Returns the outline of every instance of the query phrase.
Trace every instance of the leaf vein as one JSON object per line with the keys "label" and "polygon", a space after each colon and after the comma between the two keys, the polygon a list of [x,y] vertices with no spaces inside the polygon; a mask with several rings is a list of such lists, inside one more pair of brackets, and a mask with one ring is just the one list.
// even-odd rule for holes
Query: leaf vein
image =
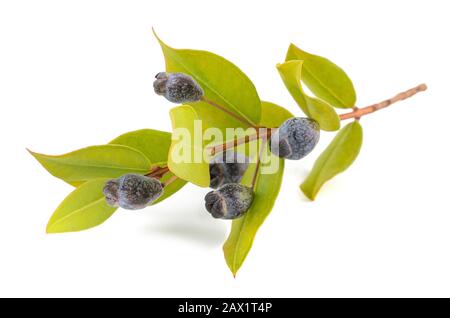
{"label": "leaf vein", "polygon": [[317,77],[310,71],[307,65],[303,64],[305,71],[313,78],[332,96],[340,103],[344,106],[347,106],[344,101],[340,98],[331,90]]}
{"label": "leaf vein", "polygon": [[149,169],[145,168],[141,168],[124,166],[104,165],[95,164],[83,163],[77,163],[66,161],[62,162],[57,159],[48,159],[48,161],[59,164],[69,166],[74,166],[96,168],[100,168],[113,169],[120,170],[137,171],[141,171],[145,172]]}
{"label": "leaf vein", "polygon": [[61,218],[58,219],[54,222],[49,225],[50,228],[56,224],[58,224],[75,214],[87,209],[99,203],[103,200],[104,200],[104,197],[102,197],[80,208],[76,209],[70,213]]}

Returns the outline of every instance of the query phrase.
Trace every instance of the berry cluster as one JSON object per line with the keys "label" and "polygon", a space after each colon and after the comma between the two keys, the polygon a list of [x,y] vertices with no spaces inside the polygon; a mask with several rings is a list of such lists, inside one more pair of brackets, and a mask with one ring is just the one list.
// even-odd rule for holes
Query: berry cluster
{"label": "berry cluster", "polygon": [[[239,153],[229,150],[215,156],[209,165],[210,179],[210,187],[216,189],[205,196],[205,206],[214,218],[233,219],[243,216],[250,207],[254,197],[254,192],[252,188],[239,184],[248,166],[249,158]],[[294,160],[301,159],[311,152],[319,140],[320,130],[317,122],[307,118],[291,118],[283,123],[272,135],[270,141],[270,149],[272,153],[282,158]],[[134,210],[143,208],[150,204],[162,194],[163,186],[159,180],[151,177],[130,174],[107,182],[104,188],[104,194],[108,204]],[[153,84],[155,93],[163,96],[172,103],[182,103],[199,101],[203,95],[203,88],[191,77],[182,73],[171,73],[161,72],[156,75],[156,79]]]}
{"label": "berry cluster", "polygon": [[[228,150],[216,155],[209,164],[210,180],[210,187],[216,189],[205,196],[205,206],[214,218],[233,219],[243,216],[250,207],[254,197],[254,192],[252,188],[239,184],[249,164],[249,158],[232,150]],[[292,118],[285,121],[271,136],[269,144],[271,152],[281,158],[296,160],[303,158],[313,150],[319,139],[320,129],[317,122],[308,118]],[[157,178],[132,174],[128,174],[119,178],[108,181],[103,190],[107,202],[112,206],[119,206],[125,209],[135,210],[145,208],[158,198],[163,193],[163,185]],[[156,75],[156,79],[153,84],[155,93],[164,97],[171,102],[176,103],[196,102],[202,99],[204,89],[191,77],[182,73],[171,73],[161,72]]]}

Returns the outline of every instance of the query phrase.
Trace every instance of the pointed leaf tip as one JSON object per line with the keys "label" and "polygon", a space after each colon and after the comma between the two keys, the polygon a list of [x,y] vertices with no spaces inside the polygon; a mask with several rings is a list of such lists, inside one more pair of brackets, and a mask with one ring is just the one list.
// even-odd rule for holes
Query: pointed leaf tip
{"label": "pointed leaf tip", "polygon": [[[184,73],[192,77],[202,88],[207,99],[217,104],[231,112],[243,118],[252,124],[257,125],[260,120],[261,112],[261,101],[254,85],[250,79],[235,65],[221,56],[204,50],[182,49],[173,48],[166,44],[154,33],[158,40],[165,58],[166,72],[173,73],[177,72]],[[224,117],[230,117],[223,113]]]}
{"label": "pointed leaf tip", "polygon": [[[255,193],[254,199],[250,208],[245,215],[240,218],[233,220],[230,234],[223,246],[224,257],[227,265],[235,278],[238,271],[243,264],[253,244],[253,242],[258,230],[270,213],[274,205],[280,189],[283,176],[284,165],[284,161],[275,156],[266,148],[264,156],[268,156],[262,161],[273,163],[275,159],[278,163],[278,169],[270,173],[260,173],[257,179],[256,184],[254,189]],[[243,185],[251,185],[255,166],[253,169],[248,169],[241,182]]]}
{"label": "pointed leaf tip", "polygon": [[79,231],[91,228],[101,224],[109,218],[118,208],[112,207],[107,204],[102,191],[104,184],[109,179],[103,178],[93,180],[85,183],[70,193],[57,208],[50,219],[45,230],[47,234]]}
{"label": "pointed leaf tip", "polygon": [[164,44],[165,46],[165,44],[157,34],[155,29],[152,25],[152,32],[155,37],[160,44]]}
{"label": "pointed leaf tip", "polygon": [[61,155],[48,155],[30,152],[35,158],[50,174],[67,182],[72,185],[77,186],[88,180],[105,177],[110,178],[118,177],[127,173],[135,173],[144,174],[149,171],[151,164],[150,160],[140,151],[130,147],[122,145],[111,145],[91,146]]}

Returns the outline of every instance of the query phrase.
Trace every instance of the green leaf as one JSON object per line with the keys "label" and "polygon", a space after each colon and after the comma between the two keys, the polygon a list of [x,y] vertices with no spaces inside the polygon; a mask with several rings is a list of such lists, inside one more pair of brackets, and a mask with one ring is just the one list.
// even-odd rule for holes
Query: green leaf
{"label": "green leaf", "polygon": [[173,130],[172,139],[172,143],[169,151],[168,164],[170,171],[180,178],[202,187],[208,187],[210,182],[209,171],[209,163],[204,160],[203,155],[203,142],[202,137],[203,131],[195,126],[199,119],[195,111],[191,106],[183,105],[171,109],[170,114]]}
{"label": "green leaf", "polygon": [[[208,128],[212,127],[220,129],[224,134],[227,128],[249,128],[249,126],[244,124],[241,122],[204,102],[198,102],[196,103],[190,104],[195,110],[198,116],[203,122],[204,127]],[[261,119],[258,125],[270,128],[275,128],[281,125],[287,119],[294,117],[294,115],[284,108],[271,102],[261,101]]]}
{"label": "green leaf", "polygon": [[152,163],[156,163],[167,162],[168,152],[170,147],[171,141],[171,133],[157,130],[149,129],[142,129],[140,130],[132,131],[121,135],[110,142],[109,144],[115,144],[127,146],[136,149],[143,153]]}
{"label": "green leaf", "polygon": [[[112,144],[118,144],[128,146],[136,149],[140,151],[154,163],[158,163],[157,166],[166,166],[171,142],[171,133],[167,132],[150,129],[142,129],[126,133],[116,138],[109,143]],[[183,187],[186,183],[186,181],[179,178],[166,186],[163,193],[157,200],[152,203],[152,206],[166,199],[171,196]],[[172,172],[167,172],[161,179],[161,183],[171,178],[174,174]]]}
{"label": "green leaf", "polygon": [[106,202],[102,191],[104,184],[109,179],[96,179],[85,183],[68,195],[58,207],[50,219],[47,226],[47,233],[57,233],[79,231],[91,228],[100,224],[106,220],[115,212],[117,208],[109,206]]}
{"label": "green leaf", "polygon": [[261,120],[259,125],[269,128],[276,128],[280,126],[283,122],[290,118],[294,117],[294,115],[284,108],[280,106],[270,102],[262,101],[262,107]]}
{"label": "green leaf", "polygon": [[129,173],[145,174],[150,170],[151,162],[139,151],[129,147],[121,145],[103,145],[99,146],[93,146],[77,150],[63,155],[53,156],[30,152],[41,164],[45,168],[54,176],[63,180],[73,185],[77,186],[88,180],[99,178],[114,178]]}
{"label": "green leaf", "polygon": [[[202,125],[204,130],[211,128],[219,129],[222,134],[221,138],[216,139],[217,137],[211,140],[211,141],[207,146],[217,145],[232,141],[233,136],[227,136],[227,129],[232,128],[238,128],[234,131],[234,139],[241,139],[255,134],[257,132],[253,129],[245,126],[240,122],[232,118],[225,115],[220,111],[204,103],[196,103],[189,105],[194,108],[198,116],[198,118],[202,120]],[[286,119],[294,117],[289,111],[273,103],[262,101],[261,105],[262,109],[261,118],[259,125],[270,128],[274,128],[280,126]],[[252,141],[245,144],[240,145],[234,148],[237,152],[245,154],[250,157],[254,155],[253,151],[256,144]]]}
{"label": "green leaf", "polygon": [[310,200],[314,200],[317,194],[324,183],[345,170],[351,165],[358,155],[362,144],[363,136],[362,127],[358,121],[351,122],[353,123],[348,124],[338,133],[330,144],[319,157],[316,161],[309,175],[300,187],[303,192]]}
{"label": "green leaf", "polygon": [[286,61],[295,60],[304,60],[302,79],[311,91],[317,96],[335,107],[344,108],[350,108],[354,106],[356,101],[356,94],[352,82],[345,72],[339,67],[328,59],[308,53],[291,44],[287,52]]}
{"label": "green leaf", "polygon": [[[223,247],[225,259],[227,264],[234,276],[242,265],[252,246],[257,231],[271,211],[279,192],[282,181],[284,166],[284,160],[277,157],[268,152],[265,155],[270,157],[270,160],[278,160],[279,168],[277,172],[270,174],[264,174],[260,173],[257,179],[255,190],[255,196],[252,205],[243,217],[232,221],[232,228],[229,236]],[[250,173],[246,173],[244,176],[243,184],[249,185],[253,174],[254,164],[253,169],[249,169]]]}
{"label": "green leaf", "polygon": [[336,112],[330,105],[323,101],[309,96],[305,94],[301,85],[301,78],[303,61],[297,60],[292,60],[279,65],[278,63],[277,68],[282,79],[286,87],[299,106],[308,117],[317,121],[322,129],[328,131],[334,131],[339,129],[340,125],[340,119]]}
{"label": "green leaf", "polygon": [[205,51],[185,49],[174,49],[165,44],[155,33],[155,37],[159,40],[165,59],[167,72],[180,72],[185,73],[193,77],[203,89],[207,98],[243,117],[255,125],[259,122],[261,110],[259,97],[253,84],[249,78],[236,66],[221,56]]}
{"label": "green leaf", "polygon": [[205,102],[200,102],[189,104],[195,111],[200,119],[202,120],[202,123],[205,129],[210,128],[216,128],[221,130],[224,135],[227,128],[241,128],[245,129],[251,127],[218,109]]}

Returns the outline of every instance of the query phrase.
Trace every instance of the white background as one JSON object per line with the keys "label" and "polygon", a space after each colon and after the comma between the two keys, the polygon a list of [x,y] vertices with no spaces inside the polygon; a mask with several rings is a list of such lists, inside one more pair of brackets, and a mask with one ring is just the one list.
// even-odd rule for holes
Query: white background
{"label": "white background", "polygon": [[[303,296],[450,296],[449,132],[449,88],[448,3],[444,1],[174,1],[4,1],[0,1],[0,99],[1,121],[0,296],[208,296],[212,297]],[[281,193],[274,209],[258,233],[254,246],[235,280],[224,263],[221,246],[229,231],[229,222],[213,220],[203,208],[203,196],[208,190],[190,185],[162,204],[139,212],[119,211],[101,226],[84,232],[56,235],[45,235],[46,223],[59,202],[71,191],[71,187],[52,177],[26,152],[25,147],[41,153],[60,154],[89,145],[105,143],[123,132],[148,127],[170,131],[168,109],[173,106],[152,92],[153,76],[164,68],[163,56],[151,30],[152,25],[167,43],[175,47],[205,49],[222,55],[241,67],[254,82],[262,99],[273,101],[300,115],[299,110],[280,80],[274,65],[283,60],[290,41],[308,51],[328,57],[346,70],[355,84],[359,106],[377,102],[423,82],[430,86],[427,92],[363,119],[364,143],[360,156],[350,169],[325,186],[315,202],[308,202],[297,187],[333,135],[323,132],[320,144],[306,160],[288,162]]]}

